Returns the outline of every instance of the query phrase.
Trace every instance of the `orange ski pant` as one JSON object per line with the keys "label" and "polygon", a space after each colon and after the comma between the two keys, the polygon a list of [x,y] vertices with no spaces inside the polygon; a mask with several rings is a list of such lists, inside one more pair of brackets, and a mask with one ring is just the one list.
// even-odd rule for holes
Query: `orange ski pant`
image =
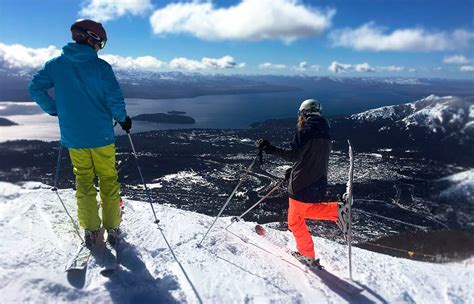
{"label": "orange ski pant", "polygon": [[327,220],[337,222],[338,214],[338,206],[337,202],[306,203],[305,203],[289,198],[288,221],[288,225],[294,236],[295,237],[297,249],[300,254],[313,258],[315,258],[315,253],[313,240],[304,219]]}

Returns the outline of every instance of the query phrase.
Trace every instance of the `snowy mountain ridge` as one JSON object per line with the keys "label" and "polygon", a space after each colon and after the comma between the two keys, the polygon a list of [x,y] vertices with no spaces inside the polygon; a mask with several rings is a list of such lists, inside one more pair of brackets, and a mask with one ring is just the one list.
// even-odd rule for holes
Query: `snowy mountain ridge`
{"label": "snowy mountain ridge", "polygon": [[378,132],[382,137],[391,138],[399,144],[405,141],[413,142],[422,149],[427,146],[431,146],[436,143],[443,145],[442,152],[448,155],[451,148],[458,147],[471,154],[474,143],[474,102],[470,99],[451,96],[446,96],[440,97],[435,95],[431,95],[427,97],[414,102],[405,104],[381,107],[353,115],[349,118],[357,123],[364,123],[368,122],[378,125]]}
{"label": "snowy mountain ridge", "polygon": [[[65,263],[77,246],[78,240],[57,198],[47,185],[31,182],[18,185],[0,182],[0,270],[0,302],[55,302],[174,303],[178,302],[199,303],[347,303],[384,303],[388,302],[419,303],[466,303],[474,298],[474,291],[470,285],[474,280],[473,259],[460,263],[432,264],[391,257],[353,247],[354,283],[348,281],[347,247],[326,239],[314,237],[317,252],[327,271],[312,272],[301,265],[288,254],[288,250],[294,249],[294,240],[289,231],[278,231],[266,226],[267,234],[264,238],[254,232],[255,223],[242,221],[234,224],[227,233],[224,228],[230,221],[229,217],[219,220],[200,249],[195,247],[213,218],[165,206],[157,206],[162,229],[186,275],[171,254],[159,232],[154,225],[148,204],[124,198],[125,211],[122,226],[125,235],[119,251],[120,269],[108,279],[99,274],[100,260],[91,259],[83,287],[72,286],[64,272]],[[59,192],[72,214],[76,213],[74,190],[61,188]],[[358,295],[350,295],[342,286],[351,284],[364,290]]]}
{"label": "snowy mountain ridge", "polygon": [[375,122],[373,121],[389,120],[407,129],[411,127],[425,127],[429,128],[435,132],[440,131],[445,132],[448,130],[466,130],[471,131],[474,121],[474,103],[454,96],[446,96],[442,97],[432,95],[414,102],[398,105],[381,107],[350,116],[353,120]]}

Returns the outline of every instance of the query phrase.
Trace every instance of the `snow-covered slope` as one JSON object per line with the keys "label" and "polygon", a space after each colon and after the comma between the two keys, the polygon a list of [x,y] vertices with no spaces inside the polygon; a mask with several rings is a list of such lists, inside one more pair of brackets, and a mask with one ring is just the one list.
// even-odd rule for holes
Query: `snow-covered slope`
{"label": "snow-covered slope", "polygon": [[446,199],[453,201],[457,201],[466,202],[472,206],[474,205],[474,169],[470,169],[456,174],[445,177],[439,180],[441,182],[447,182],[449,186],[444,190],[440,194],[440,196]]}
{"label": "snow-covered slope", "polygon": [[[354,285],[365,289],[360,295],[351,297],[342,287],[348,281],[346,247],[322,238],[314,237],[318,252],[327,271],[314,273],[304,268],[286,252],[295,246],[290,232],[281,232],[267,227],[268,234],[265,238],[253,232],[255,223],[241,222],[234,224],[227,233],[224,228],[229,222],[229,217],[220,220],[200,249],[195,247],[213,218],[192,212],[166,207],[157,207],[163,232],[173,249],[189,280],[171,254],[160,232],[153,223],[147,203],[126,200],[123,227],[125,238],[121,246],[120,270],[109,278],[100,275],[98,262],[91,259],[84,288],[75,288],[67,281],[64,266],[78,242],[57,198],[48,186],[36,183],[27,183],[21,186],[0,182],[0,303],[18,302],[55,303],[59,302],[118,303],[161,303],[165,302],[214,303],[344,303],[348,302],[469,303],[474,297],[472,286],[474,280],[473,259],[464,263],[430,264],[391,257],[356,248],[353,251]],[[74,191],[66,189],[60,192],[67,206],[75,213]]]}
{"label": "snow-covered slope", "polygon": [[[471,165],[474,142],[474,101],[470,98],[461,98],[450,96],[440,97],[432,95],[411,103],[383,107],[352,115],[351,120],[360,128],[368,127],[371,135],[366,137],[366,141],[374,141],[392,148],[413,149],[421,151],[430,158],[434,157],[456,162],[457,161]],[[370,134],[365,132],[362,134]]]}
{"label": "snow-covered slope", "polygon": [[387,106],[352,115],[351,118],[355,120],[369,121],[386,120],[397,122],[407,128],[412,126],[427,127],[433,130],[438,129],[442,131],[453,129],[461,130],[466,127],[472,124],[474,120],[474,103],[458,98],[451,96],[440,97],[435,95],[431,95],[415,102],[398,105]]}

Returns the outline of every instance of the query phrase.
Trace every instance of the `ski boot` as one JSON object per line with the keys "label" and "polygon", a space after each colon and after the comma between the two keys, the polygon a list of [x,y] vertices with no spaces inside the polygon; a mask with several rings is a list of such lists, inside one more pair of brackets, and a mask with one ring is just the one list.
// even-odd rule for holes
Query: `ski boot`
{"label": "ski boot", "polygon": [[106,242],[112,246],[112,247],[116,248],[117,245],[119,241],[120,234],[120,230],[117,226],[117,228],[107,229],[107,237]]}
{"label": "ski boot", "polygon": [[300,253],[296,251],[295,251],[291,253],[293,257],[294,257],[303,264],[311,268],[316,268],[320,270],[323,270],[324,268],[320,263],[320,258],[316,259],[305,256]]}
{"label": "ski boot", "polygon": [[338,217],[337,224],[343,233],[344,238],[347,242],[347,237],[349,226],[349,205],[347,201],[348,198],[346,192],[338,203]]}
{"label": "ski boot", "polygon": [[101,229],[95,230],[93,231],[85,229],[84,232],[84,239],[85,245],[88,249],[92,249],[96,244],[96,243],[100,236]]}

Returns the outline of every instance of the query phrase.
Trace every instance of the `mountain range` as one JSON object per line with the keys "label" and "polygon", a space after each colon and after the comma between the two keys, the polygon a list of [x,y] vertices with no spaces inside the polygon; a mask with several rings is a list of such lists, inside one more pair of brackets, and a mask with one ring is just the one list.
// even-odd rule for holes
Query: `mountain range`
{"label": "mountain range", "polygon": [[[164,99],[185,98],[208,95],[223,95],[284,92],[293,92],[290,99],[315,98],[323,100],[330,112],[351,113],[384,105],[388,105],[418,99],[431,94],[442,96],[456,93],[457,96],[465,97],[474,96],[474,86],[472,80],[451,80],[441,79],[374,77],[365,78],[345,77],[324,77],[304,75],[283,76],[271,75],[232,75],[174,72],[155,72],[132,69],[126,70],[118,69],[116,75],[126,98]],[[0,101],[31,101],[26,88],[34,73],[32,70],[16,70],[0,68]]]}

